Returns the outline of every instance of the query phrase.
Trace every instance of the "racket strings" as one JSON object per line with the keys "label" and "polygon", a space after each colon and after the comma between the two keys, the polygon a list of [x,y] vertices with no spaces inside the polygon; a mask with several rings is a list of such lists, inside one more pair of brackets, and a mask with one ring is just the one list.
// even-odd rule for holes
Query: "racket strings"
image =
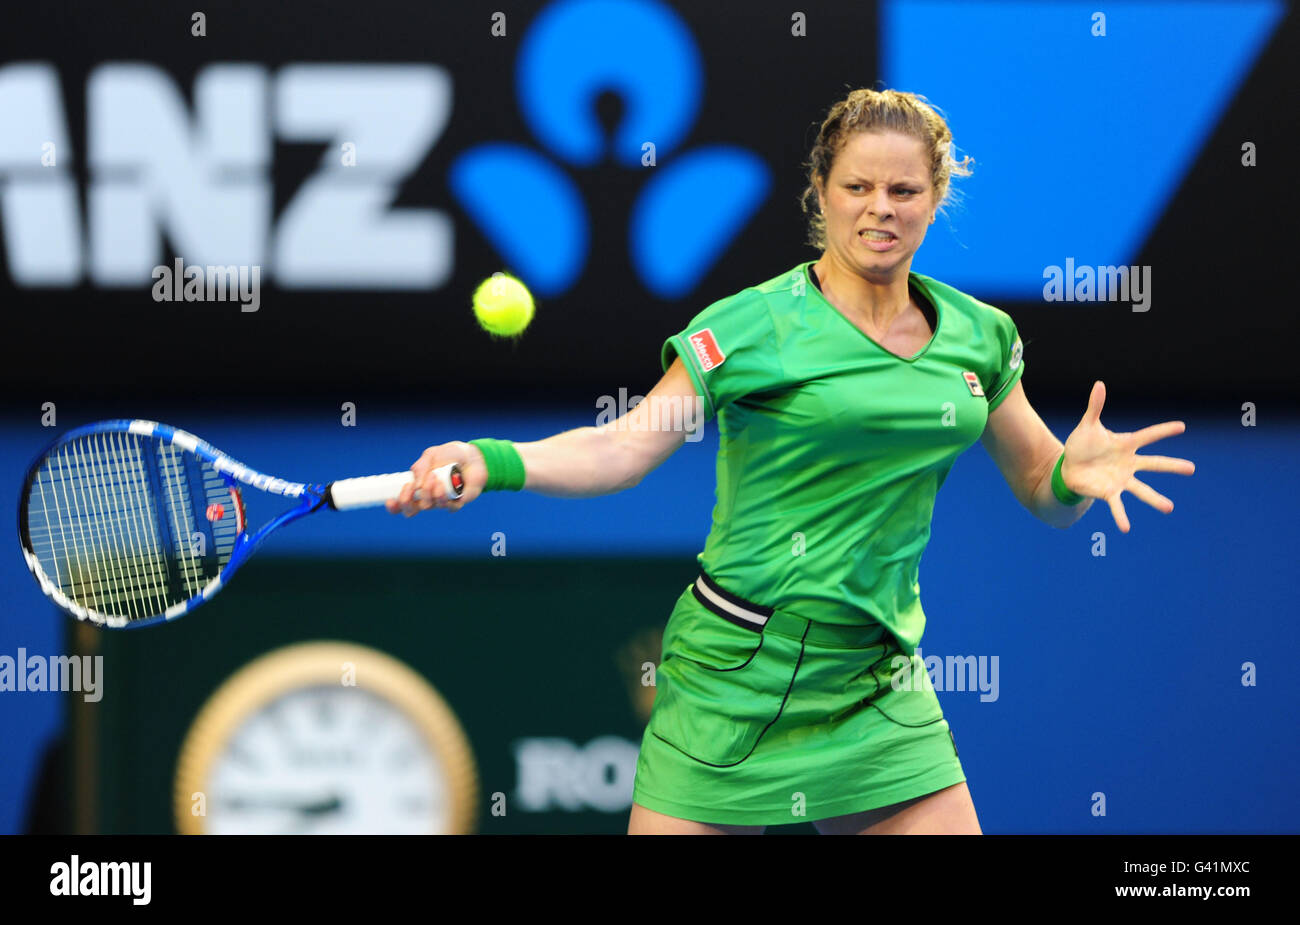
{"label": "racket strings", "polygon": [[27,500],[27,526],[31,551],[48,580],[72,601],[100,614],[132,620],[154,616],[202,592],[229,560],[239,533],[235,516],[224,520],[224,507],[233,497],[223,478],[206,462],[170,443],[125,432],[87,435],[62,445],[48,454],[34,474]]}

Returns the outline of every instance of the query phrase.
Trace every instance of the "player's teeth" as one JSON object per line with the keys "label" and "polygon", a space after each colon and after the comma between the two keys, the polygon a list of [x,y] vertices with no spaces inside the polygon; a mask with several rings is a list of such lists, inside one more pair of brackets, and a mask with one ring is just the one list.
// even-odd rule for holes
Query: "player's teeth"
{"label": "player's teeth", "polygon": [[870,240],[887,241],[892,239],[894,235],[884,232],[869,231],[863,232],[863,236]]}

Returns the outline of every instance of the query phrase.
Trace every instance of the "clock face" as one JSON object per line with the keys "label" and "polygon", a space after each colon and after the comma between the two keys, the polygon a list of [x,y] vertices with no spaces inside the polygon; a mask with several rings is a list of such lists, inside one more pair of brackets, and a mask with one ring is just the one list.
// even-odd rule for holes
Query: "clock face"
{"label": "clock face", "polygon": [[446,834],[472,831],[479,789],[471,747],[451,708],[421,674],[384,653],[353,643],[298,643],[259,657],[235,673],[213,693],[194,720],[179,753],[174,796],[178,832],[189,834]]}
{"label": "clock face", "polygon": [[206,831],[215,834],[416,834],[449,832],[450,820],[447,776],[428,742],[399,708],[373,693],[354,687],[320,685],[286,693],[251,715],[236,729],[210,766]]}

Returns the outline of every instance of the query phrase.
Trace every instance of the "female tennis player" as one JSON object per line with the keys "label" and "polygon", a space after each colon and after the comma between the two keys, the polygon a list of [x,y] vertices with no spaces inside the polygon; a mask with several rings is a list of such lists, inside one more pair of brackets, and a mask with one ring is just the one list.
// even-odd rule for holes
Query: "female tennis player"
{"label": "female tennis player", "polygon": [[[820,257],[712,304],[662,346],[663,377],[643,402],[612,425],[574,429],[532,444],[482,439],[429,447],[412,467],[416,478],[388,508],[409,515],[432,508],[458,509],[487,489],[521,490],[562,497],[596,496],[633,487],[684,442],[684,430],[659,427],[656,408],[702,405],[705,419],[719,422],[716,501],[698,579],[680,594],[666,627],[653,707],[638,761],[628,833],[761,833],[768,825],[812,820],[821,833],[981,833],[951,732],[916,650],[925,626],[917,577],[937,494],[957,456],[980,438],[1021,504],[1049,525],[1066,528],[1102,498],[1122,533],[1129,530],[1122,491],[1168,514],[1174,504],[1135,476],[1139,470],[1192,474],[1191,461],[1136,453],[1139,448],[1185,430],[1182,422],[1166,422],[1131,433],[1111,433],[1099,421],[1106,389],[1096,381],[1083,418],[1062,446],[1029,404],[1021,380],[1025,366],[1017,328],[1007,314],[930,277],[911,272],[912,261],[950,191],[951,175],[970,172],[952,157],[951,130],[922,96],[860,88],[832,106],[812,149],[803,201]],[[468,484],[461,498],[448,502],[432,470],[451,461],[461,464]]]}

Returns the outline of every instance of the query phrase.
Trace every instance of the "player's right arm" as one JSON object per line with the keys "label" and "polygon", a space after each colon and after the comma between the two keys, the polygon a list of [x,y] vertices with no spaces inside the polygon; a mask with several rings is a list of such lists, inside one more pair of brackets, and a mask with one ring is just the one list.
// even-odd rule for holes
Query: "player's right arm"
{"label": "player's right arm", "polygon": [[[694,408],[696,392],[681,360],[677,357],[644,401],[610,424],[574,429],[537,442],[515,444],[525,464],[526,490],[557,497],[589,497],[614,493],[635,486],[682,445],[687,434],[685,425],[691,422],[680,417],[675,420],[680,426],[672,427],[671,415],[659,416],[657,412],[665,407]],[[703,420],[693,424],[702,427]]]}
{"label": "player's right arm", "polygon": [[[701,427],[704,421],[658,414],[663,408],[695,409],[697,392],[679,356],[644,400],[617,420],[605,425],[576,428],[536,442],[514,444],[525,464],[525,489],[542,495],[573,498],[601,496],[634,487],[682,445],[688,432],[686,425]],[[411,468],[416,477],[386,509],[411,515],[434,507],[456,510],[478,497],[486,483],[487,473],[481,452],[471,444],[458,441],[427,448]],[[460,499],[447,502],[434,470],[453,461],[460,465],[466,485]],[[422,497],[417,501],[412,498],[418,486]],[[667,427],[670,421],[684,426]]]}

